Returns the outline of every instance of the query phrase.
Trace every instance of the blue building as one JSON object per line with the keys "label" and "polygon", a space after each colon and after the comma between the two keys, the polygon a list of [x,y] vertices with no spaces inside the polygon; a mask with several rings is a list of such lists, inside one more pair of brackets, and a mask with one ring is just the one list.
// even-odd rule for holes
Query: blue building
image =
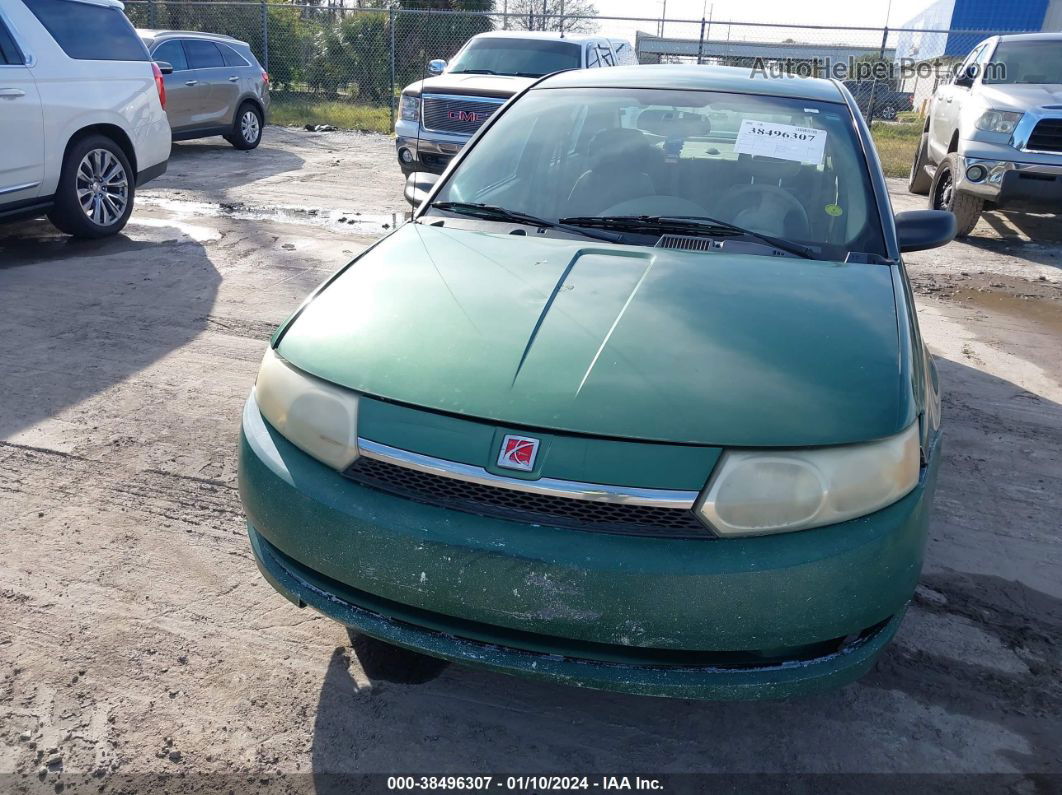
{"label": "blue building", "polygon": [[902,25],[903,30],[898,33],[896,58],[901,60],[926,61],[938,58],[952,60],[964,57],[977,43],[991,35],[1012,32],[1026,32],[1062,29],[1062,0],[937,0],[918,15]]}

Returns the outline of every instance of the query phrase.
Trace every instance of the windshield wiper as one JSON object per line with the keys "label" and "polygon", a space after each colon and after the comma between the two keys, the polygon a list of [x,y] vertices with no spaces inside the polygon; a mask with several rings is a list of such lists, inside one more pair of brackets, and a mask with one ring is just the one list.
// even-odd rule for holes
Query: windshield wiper
{"label": "windshield wiper", "polygon": [[464,70],[451,71],[450,74],[472,74],[495,75],[498,73],[488,69],[462,69]]}
{"label": "windshield wiper", "polygon": [[621,236],[597,234],[560,222],[552,221],[503,207],[481,203],[455,202],[443,201],[433,203],[429,206],[436,209],[488,220],[517,223],[547,229],[556,229],[594,239],[610,242],[619,242]]}
{"label": "windshield wiper", "polygon": [[758,240],[778,249],[802,258],[817,259],[816,254],[811,248],[795,242],[760,233],[723,221],[705,216],[658,216],[643,215],[639,216],[577,216],[561,218],[560,223],[576,226],[587,226],[620,231],[643,232],[661,234],[669,232],[702,234],[708,236],[747,236]]}

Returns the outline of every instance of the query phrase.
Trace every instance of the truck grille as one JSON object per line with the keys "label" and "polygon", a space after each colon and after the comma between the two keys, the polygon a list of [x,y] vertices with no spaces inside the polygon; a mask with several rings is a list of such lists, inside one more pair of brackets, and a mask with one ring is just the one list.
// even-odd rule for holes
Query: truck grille
{"label": "truck grille", "polygon": [[493,100],[449,99],[442,96],[428,96],[423,97],[423,125],[426,130],[431,130],[471,135],[477,131],[482,125],[502,104],[502,100]]}
{"label": "truck grille", "polygon": [[344,472],[345,476],[363,485],[419,502],[452,510],[525,523],[615,534],[678,538],[715,538],[689,509],[601,502],[546,495],[486,485],[428,473],[367,457],[360,457]]}
{"label": "truck grille", "polygon": [[1031,135],[1026,146],[1027,150],[1055,152],[1062,152],[1062,119],[1044,119],[1038,122]]}

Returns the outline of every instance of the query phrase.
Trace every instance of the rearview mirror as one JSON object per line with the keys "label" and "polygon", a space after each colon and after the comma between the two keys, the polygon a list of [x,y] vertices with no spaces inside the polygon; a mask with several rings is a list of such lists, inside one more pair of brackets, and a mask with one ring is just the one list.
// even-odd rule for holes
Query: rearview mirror
{"label": "rearview mirror", "polygon": [[954,79],[954,84],[963,87],[972,87],[978,72],[978,68],[975,64],[971,64],[959,72]]}
{"label": "rearview mirror", "polygon": [[955,216],[951,212],[939,210],[917,210],[897,213],[895,217],[895,224],[899,245],[901,252],[911,252],[935,248],[945,245],[955,238],[957,229]]}
{"label": "rearview mirror", "polygon": [[439,179],[439,175],[425,172],[414,172],[408,175],[405,187],[404,194],[406,199],[414,209],[418,208],[424,201]]}
{"label": "rearview mirror", "polygon": [[172,64],[168,62],[162,61],[155,61],[162,75],[168,75],[173,74],[174,68]]}
{"label": "rearview mirror", "polygon": [[430,75],[436,76],[442,74],[447,65],[447,61],[440,59],[434,59],[429,62],[427,68]]}

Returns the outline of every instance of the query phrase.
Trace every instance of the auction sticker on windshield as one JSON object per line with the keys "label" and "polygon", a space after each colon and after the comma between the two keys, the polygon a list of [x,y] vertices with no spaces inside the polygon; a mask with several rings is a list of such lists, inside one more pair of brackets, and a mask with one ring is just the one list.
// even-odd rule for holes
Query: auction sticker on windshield
{"label": "auction sticker on windshield", "polygon": [[734,149],[735,153],[770,157],[817,165],[822,162],[827,135],[826,130],[746,119],[741,122]]}

